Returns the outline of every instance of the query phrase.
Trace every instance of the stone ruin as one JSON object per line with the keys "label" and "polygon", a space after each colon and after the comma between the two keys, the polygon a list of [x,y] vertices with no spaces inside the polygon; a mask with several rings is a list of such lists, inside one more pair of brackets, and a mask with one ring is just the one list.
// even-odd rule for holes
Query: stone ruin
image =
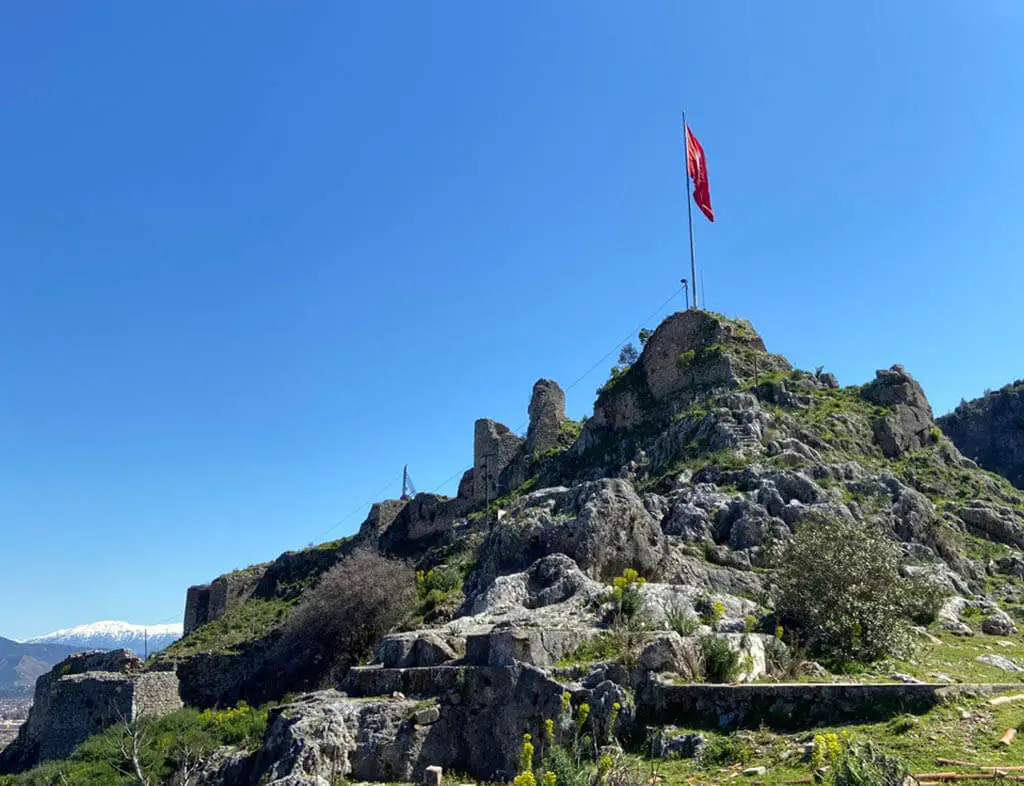
{"label": "stone ruin", "polygon": [[161,716],[182,708],[177,675],[171,671],[143,672],[143,661],[131,651],[122,649],[108,652],[92,651],[71,655],[37,680],[32,708],[15,741],[0,753],[0,772],[15,772],[30,768],[41,762],[64,758],[89,737],[117,723],[131,723],[143,716]]}

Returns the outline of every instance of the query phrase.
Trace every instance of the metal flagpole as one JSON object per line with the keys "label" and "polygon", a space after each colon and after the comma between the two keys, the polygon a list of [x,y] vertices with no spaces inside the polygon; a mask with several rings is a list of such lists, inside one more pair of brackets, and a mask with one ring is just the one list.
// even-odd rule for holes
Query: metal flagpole
{"label": "metal flagpole", "polygon": [[695,256],[692,219],[692,210],[690,188],[687,128],[685,116],[685,110],[682,113],[684,151],[685,163],[684,167],[686,179],[686,196],[688,212],[688,221],[691,264],[691,280],[693,283],[693,308],[698,308],[697,288],[697,282],[695,262]]}

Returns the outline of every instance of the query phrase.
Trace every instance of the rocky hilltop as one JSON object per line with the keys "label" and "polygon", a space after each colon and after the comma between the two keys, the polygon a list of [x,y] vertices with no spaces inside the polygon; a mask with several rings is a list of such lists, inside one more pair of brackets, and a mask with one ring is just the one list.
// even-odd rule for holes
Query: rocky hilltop
{"label": "rocky hilltop", "polygon": [[[777,579],[802,531],[870,532],[892,552],[892,583],[925,579],[937,593],[930,636],[1015,636],[1015,612],[1024,598],[1024,495],[965,456],[939,429],[922,388],[902,366],[881,370],[866,385],[843,387],[831,373],[796,371],[783,356],[770,353],[750,323],[690,309],[671,316],[647,337],[635,362],[616,367],[584,422],[568,420],[562,389],[552,380],[538,380],[529,403],[530,427],[523,438],[495,420],[479,419],[473,428],[473,462],[453,498],[432,494],[374,504],[357,535],[228,574],[187,591],[184,638],[144,664],[106,666],[125,691],[149,674],[195,709],[270,704],[264,733],[255,745],[223,748],[204,763],[204,783],[332,784],[335,780],[419,780],[431,764],[491,780],[509,780],[523,769],[525,732],[551,757],[558,738],[588,739],[596,752],[625,749],[663,755],[695,755],[702,741],[672,734],[673,723],[716,727],[801,726],[925,711],[956,688],[947,682],[1001,682],[1018,669],[1012,648],[976,671],[889,680],[885,670],[864,681],[832,680],[824,664],[806,659],[778,604]],[[32,718],[15,744],[0,756],[0,771],[15,771],[63,754],[97,728],[118,723],[111,713],[86,723],[55,720],[56,695],[64,718],[86,714],[87,690],[76,693],[70,680],[98,682],[99,665],[71,660],[40,681]],[[859,621],[839,633],[855,649],[873,632]],[[370,574],[374,560],[416,571],[415,586],[405,590],[400,567]],[[346,629],[324,640],[332,615],[351,613]],[[839,573],[857,574],[856,556]],[[828,666],[830,652],[822,644],[818,657]]]}
{"label": "rocky hilltop", "polygon": [[1024,489],[1024,380],[1018,380],[996,391],[986,393],[983,397],[969,402],[963,402],[952,412],[938,419],[938,423],[963,454],[971,458],[984,468],[1005,476],[1018,488]]}

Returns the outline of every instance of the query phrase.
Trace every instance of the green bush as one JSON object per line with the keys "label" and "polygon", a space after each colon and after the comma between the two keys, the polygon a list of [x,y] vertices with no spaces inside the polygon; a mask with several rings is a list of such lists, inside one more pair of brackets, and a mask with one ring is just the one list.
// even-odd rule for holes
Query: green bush
{"label": "green bush", "polygon": [[734,737],[725,737],[723,738],[712,738],[700,753],[700,763],[704,766],[727,766],[733,764],[743,764],[751,760],[753,753],[751,747],[742,740]]}
{"label": "green bush", "polygon": [[669,629],[674,631],[680,635],[686,637],[692,635],[696,630],[700,622],[698,618],[683,605],[678,603],[675,603],[668,606],[665,610],[666,619]]}
{"label": "green bush", "polygon": [[268,710],[250,708],[243,703],[234,708],[217,711],[187,708],[157,719],[143,720],[128,726],[121,724],[113,726],[87,740],[77,748],[69,759],[46,763],[19,775],[0,777],[2,786],[49,786],[63,784],[70,786],[123,786],[128,783],[136,783],[131,760],[125,756],[124,750],[131,750],[129,733],[135,735],[138,741],[140,767],[151,783],[172,783],[175,776],[187,763],[193,765],[206,759],[220,746],[229,745],[252,751],[260,746],[267,727]]}
{"label": "green bush", "polygon": [[703,660],[705,681],[713,683],[727,683],[735,681],[739,673],[740,667],[740,654],[732,649],[726,639],[714,636],[704,636],[699,641],[699,647]]}
{"label": "green bush", "polygon": [[463,579],[461,572],[453,566],[444,565],[428,571],[418,571],[416,575],[418,590],[425,596],[432,592],[447,593],[462,587]]}
{"label": "green bush", "polygon": [[899,552],[894,542],[879,528],[867,522],[841,521],[807,521],[802,523],[783,555],[777,576],[775,607],[780,618],[788,621],[787,628],[796,627],[816,652],[833,660],[873,661],[886,656],[904,654],[909,644],[909,618],[921,602],[921,587],[900,576]]}
{"label": "green bush", "polygon": [[835,765],[832,780],[832,786],[902,786],[909,774],[909,769],[904,761],[894,756],[887,754],[870,742],[852,744],[846,748]]}

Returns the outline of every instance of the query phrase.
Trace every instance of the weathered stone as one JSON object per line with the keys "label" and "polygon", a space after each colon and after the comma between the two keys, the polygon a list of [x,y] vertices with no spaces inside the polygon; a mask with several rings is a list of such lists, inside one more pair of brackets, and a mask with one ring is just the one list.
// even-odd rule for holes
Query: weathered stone
{"label": "weathered stone", "polygon": [[920,386],[901,365],[894,365],[888,370],[877,370],[875,380],[861,388],[861,395],[866,400],[890,410],[888,414],[875,418],[872,424],[875,438],[885,455],[891,458],[897,457],[904,453],[925,446],[931,439],[930,431],[935,425],[931,408]]}
{"label": "weathered stone", "polygon": [[955,513],[966,525],[981,533],[988,538],[1020,548],[1024,548],[1024,517],[1007,507],[999,507],[976,502],[971,505],[958,508]]}
{"label": "weathered stone", "polygon": [[938,423],[962,454],[988,470],[1003,475],[1017,488],[1024,489],[1024,378],[970,402],[962,402],[953,412],[938,419]]}
{"label": "weathered stone", "polygon": [[1009,615],[1000,610],[996,610],[983,619],[981,626],[982,632],[989,635],[1005,636],[1016,635],[1018,630]]}
{"label": "weathered stone", "polygon": [[688,665],[693,662],[693,658],[688,656],[688,650],[693,648],[693,642],[684,640],[677,632],[658,633],[644,648],[638,659],[638,665],[645,670],[655,672],[670,672],[684,675],[687,679],[698,679],[701,675],[688,674]]}
{"label": "weathered stone", "polygon": [[425,768],[424,786],[442,786],[443,768],[439,766],[433,765]]}
{"label": "weathered stone", "polygon": [[535,383],[528,411],[529,415],[529,424],[525,445],[526,455],[542,454],[560,445],[561,425],[566,420],[565,407],[565,393],[557,383],[548,379],[540,379]]}
{"label": "weathered stone", "polygon": [[112,725],[133,721],[143,716],[158,717],[181,708],[177,675],[170,671],[141,673],[142,660],[128,649],[109,652],[89,652],[71,655],[37,680],[33,706],[14,743],[0,752],[0,773],[20,772],[42,762],[66,757],[82,742]]}
{"label": "weathered stone", "polygon": [[400,668],[434,666],[455,660],[459,657],[458,648],[464,648],[464,643],[459,637],[443,636],[433,631],[415,631],[405,633],[389,634],[381,638],[375,652],[375,662],[389,668]]}
{"label": "weathered stone", "polygon": [[698,758],[708,743],[708,738],[704,735],[697,733],[678,734],[666,729],[659,729],[654,736],[652,743],[652,757],[669,760]]}
{"label": "weathered stone", "polygon": [[476,588],[487,587],[497,576],[524,569],[542,556],[559,553],[569,556],[590,577],[601,580],[620,574],[627,568],[635,568],[646,578],[656,579],[661,572],[664,536],[658,523],[650,516],[631,484],[621,479],[606,479],[584,483],[571,490],[553,510],[546,507],[516,508],[503,520],[494,526],[481,550],[481,565],[471,579]]}
{"label": "weathered stone", "polygon": [[474,441],[474,501],[479,502],[497,499],[500,493],[499,481],[502,474],[514,459],[523,441],[503,424],[487,419],[480,419],[475,422]]}
{"label": "weathered stone", "polygon": [[406,781],[418,780],[425,769],[419,757],[428,731],[417,728],[411,719],[416,709],[415,701],[387,700],[372,701],[347,699],[334,690],[305,695],[293,703],[272,709],[266,734],[256,767],[256,777],[268,786],[331,785],[342,779]]}
{"label": "weathered stone", "polygon": [[975,658],[976,661],[983,663],[1008,672],[1024,672],[1024,667],[1018,666],[1017,664],[1005,657],[993,654],[985,654]]}
{"label": "weathered stone", "polygon": [[372,504],[367,518],[359,528],[359,539],[374,546],[382,534],[389,528],[409,500],[387,500]]}

